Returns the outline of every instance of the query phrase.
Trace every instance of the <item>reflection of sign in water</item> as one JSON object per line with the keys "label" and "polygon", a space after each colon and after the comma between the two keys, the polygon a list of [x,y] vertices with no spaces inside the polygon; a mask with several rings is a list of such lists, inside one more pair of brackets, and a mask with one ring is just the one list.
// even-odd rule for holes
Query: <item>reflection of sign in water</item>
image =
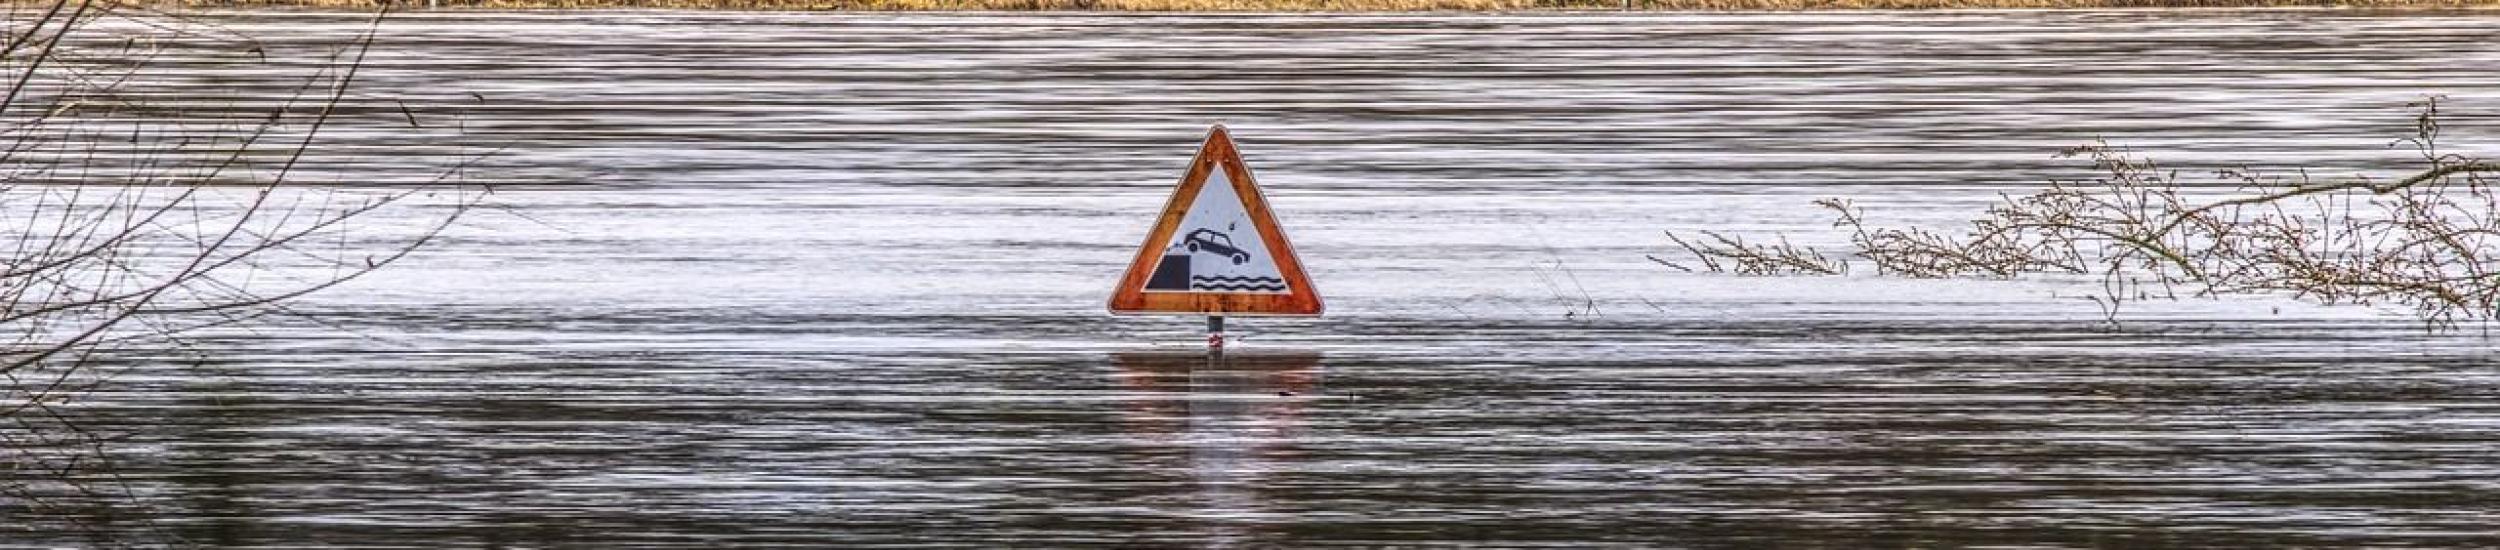
{"label": "reflection of sign in water", "polygon": [[1109,307],[1114,313],[1183,313],[1317,315],[1323,309],[1318,296],[1222,125],[1212,130],[1117,289]]}
{"label": "reflection of sign in water", "polygon": [[1184,472],[1195,482],[1194,499],[1181,501],[1204,524],[1201,532],[1210,546],[1284,547],[1278,524],[1260,520],[1276,513],[1279,496],[1263,490],[1272,472],[1296,471],[1308,416],[1324,408],[1325,393],[1321,354],[1279,354],[1119,353],[1112,357],[1124,386],[1131,390],[1124,424],[1144,447],[1131,449],[1137,458],[1133,467]]}

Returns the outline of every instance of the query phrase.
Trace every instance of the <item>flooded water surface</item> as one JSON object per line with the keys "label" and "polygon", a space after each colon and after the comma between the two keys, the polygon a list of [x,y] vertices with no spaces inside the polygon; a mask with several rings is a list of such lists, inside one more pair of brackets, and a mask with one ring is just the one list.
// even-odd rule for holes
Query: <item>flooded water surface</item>
{"label": "flooded water surface", "polygon": [[[1841,245],[1813,198],[1851,197],[1883,224],[1956,224],[2002,194],[2091,171],[2057,149],[2104,138],[2188,171],[2238,165],[2401,176],[2410,153],[2385,147],[2413,127],[2407,100],[2449,95],[2448,143],[2500,156],[2500,16],[2339,10],[1608,16],[715,15],[666,12],[402,15],[384,23],[355,100],[458,115],[473,139],[503,149],[477,177],[511,185],[426,253],[252,326],[199,335],[192,354],[122,357],[112,382],[72,410],[105,433],[125,506],[110,514],[28,512],[0,540],[33,547],[133,540],[143,544],[521,547],[768,546],[1731,546],[2490,546],[2500,542],[2500,356],[2481,325],[2429,333],[2399,310],[2319,306],[2268,296],[2131,303],[2110,326],[2083,282],[1733,277],[1675,272],[1644,257],[1670,251],[1661,230],[1709,229]],[[1221,121],[1233,132],[1330,307],[1320,319],[1235,318],[1230,354],[1209,358],[1199,317],[1108,317],[1102,304],[1207,127]],[[415,177],[389,130],[403,114],[378,108],[343,115],[338,173]],[[277,43],[353,36],[359,17],[236,13],[217,23]]]}

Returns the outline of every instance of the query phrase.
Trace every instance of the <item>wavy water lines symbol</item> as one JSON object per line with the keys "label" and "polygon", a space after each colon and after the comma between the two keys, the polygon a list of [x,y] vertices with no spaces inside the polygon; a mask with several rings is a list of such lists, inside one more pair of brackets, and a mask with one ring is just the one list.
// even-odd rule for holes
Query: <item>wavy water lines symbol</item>
{"label": "wavy water lines symbol", "polygon": [[1285,292],[1287,287],[1282,279],[1270,277],[1236,276],[1191,276],[1189,287],[1193,290],[1215,290],[1239,292]]}

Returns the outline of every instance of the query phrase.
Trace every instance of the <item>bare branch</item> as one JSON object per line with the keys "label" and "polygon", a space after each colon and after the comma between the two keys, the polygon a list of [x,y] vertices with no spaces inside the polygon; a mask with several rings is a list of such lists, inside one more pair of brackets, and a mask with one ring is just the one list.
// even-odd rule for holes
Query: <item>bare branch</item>
{"label": "bare branch", "polygon": [[[2247,196],[2197,203],[2182,191],[2194,187],[2152,161],[2100,143],[2071,148],[2059,155],[2089,157],[2104,176],[2088,182],[2058,181],[2030,195],[2004,197],[1961,233],[1869,227],[1855,206],[1837,198],[1814,203],[1836,213],[1836,226],[1848,229],[1855,255],[1873,263],[1881,274],[1914,277],[2009,277],[2041,273],[2099,275],[2104,295],[2090,297],[2112,320],[2124,301],[2178,295],[2216,296],[2227,293],[2277,293],[2330,304],[2390,303],[2409,306],[2431,327],[2449,327],[2462,320],[2491,320],[2500,301],[2500,195],[2488,175],[2500,173],[2500,164],[2440,151],[2439,97],[2417,102],[2416,134],[2403,139],[2427,164],[2418,172],[2382,183],[2360,178],[2313,184],[2305,174],[2281,179],[2245,169],[2215,170],[2216,183],[2250,190]],[[1833,263],[1818,253],[1786,244],[1760,245],[1706,231],[1700,243],[1669,236],[1706,271],[1754,275],[1829,275],[1837,272],[1810,268]],[[1655,261],[1682,270],[1693,269],[1653,255]]]}

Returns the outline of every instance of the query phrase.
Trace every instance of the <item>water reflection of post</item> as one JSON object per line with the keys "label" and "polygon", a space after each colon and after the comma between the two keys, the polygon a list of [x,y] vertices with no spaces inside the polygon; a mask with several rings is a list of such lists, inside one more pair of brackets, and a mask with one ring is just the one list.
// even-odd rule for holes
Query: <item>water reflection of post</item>
{"label": "water reflection of post", "polygon": [[1187,448],[1189,474],[1196,487],[1196,508],[1188,514],[1201,519],[1209,531],[1203,540],[1213,547],[1232,546],[1252,539],[1257,526],[1269,524],[1259,489],[1269,476],[1292,460],[1306,405],[1321,393],[1320,354],[1266,354],[1234,352],[1217,354],[1118,354],[1114,359],[1133,388],[1152,390],[1144,409],[1165,409],[1177,403],[1188,418],[1186,435],[1174,441]]}

